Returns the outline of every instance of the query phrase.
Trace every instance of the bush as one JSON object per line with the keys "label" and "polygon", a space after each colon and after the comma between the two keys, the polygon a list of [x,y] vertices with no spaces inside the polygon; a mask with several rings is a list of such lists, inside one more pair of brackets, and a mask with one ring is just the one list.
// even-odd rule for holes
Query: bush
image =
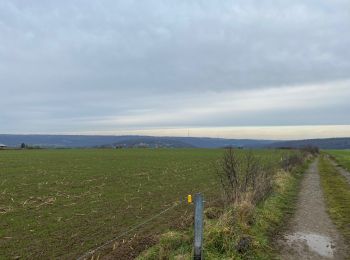
{"label": "bush", "polygon": [[304,161],[304,156],[300,153],[289,153],[283,155],[281,161],[281,168],[285,171],[290,171],[295,167],[302,164]]}
{"label": "bush", "polygon": [[315,155],[319,154],[319,148],[316,146],[308,145],[306,146],[302,148],[301,147],[301,151],[303,151],[310,154]]}
{"label": "bush", "polygon": [[265,198],[272,189],[272,179],[274,171],[274,167],[271,164],[263,163],[260,158],[251,151],[244,153],[238,153],[232,148],[226,149],[223,157],[219,164],[217,171],[225,196],[226,202],[230,204],[238,203],[247,199],[255,203]]}

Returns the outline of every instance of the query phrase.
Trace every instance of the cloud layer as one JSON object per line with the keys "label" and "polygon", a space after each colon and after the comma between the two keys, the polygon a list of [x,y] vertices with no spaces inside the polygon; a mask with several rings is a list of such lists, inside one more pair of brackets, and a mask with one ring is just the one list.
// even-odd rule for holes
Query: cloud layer
{"label": "cloud layer", "polygon": [[350,24],[350,5],[348,1],[256,1],[52,1],[41,2],[4,0],[0,4],[0,133],[23,132],[64,132],[113,131],[171,127],[219,127],[250,125],[301,125],[324,124],[350,124],[350,118],[346,113],[350,108],[350,35],[348,31]]}

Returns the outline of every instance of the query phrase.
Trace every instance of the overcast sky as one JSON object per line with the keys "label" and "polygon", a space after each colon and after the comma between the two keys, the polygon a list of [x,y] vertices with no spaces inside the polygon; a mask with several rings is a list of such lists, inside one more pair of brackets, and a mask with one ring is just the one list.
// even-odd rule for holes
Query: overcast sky
{"label": "overcast sky", "polygon": [[[350,125],[350,0],[266,1],[259,0],[211,1],[180,1],[92,1],[82,0],[56,1],[0,0],[0,133],[99,133],[103,134],[138,133],[143,131],[148,134],[180,134],[189,129],[198,135],[216,135],[229,138],[235,130],[235,137],[259,137],[264,134],[259,126],[274,126],[269,138],[277,138],[281,133],[287,138],[295,135],[297,129],[300,137],[318,137],[321,130],[324,136],[350,136],[350,128],[342,125]],[[247,136],[243,126],[255,129],[254,134]],[[324,127],[324,125],[336,125],[340,127]],[[211,128],[217,132],[209,133]]]}

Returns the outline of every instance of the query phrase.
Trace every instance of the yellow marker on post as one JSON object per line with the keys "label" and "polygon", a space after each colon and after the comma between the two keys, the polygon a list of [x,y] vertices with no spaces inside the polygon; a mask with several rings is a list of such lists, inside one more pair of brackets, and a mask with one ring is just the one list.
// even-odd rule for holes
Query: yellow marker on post
{"label": "yellow marker on post", "polygon": [[188,195],[187,198],[188,204],[191,204],[192,202],[192,195]]}

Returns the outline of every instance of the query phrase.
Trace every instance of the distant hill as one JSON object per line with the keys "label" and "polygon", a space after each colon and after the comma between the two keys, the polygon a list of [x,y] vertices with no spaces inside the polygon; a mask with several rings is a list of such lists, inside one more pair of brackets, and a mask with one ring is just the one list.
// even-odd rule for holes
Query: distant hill
{"label": "distant hill", "polygon": [[267,140],[232,139],[217,138],[183,137],[163,137],[141,136],[115,136],[69,135],[16,135],[0,134],[0,142],[10,147],[19,147],[21,143],[24,143],[31,146],[36,146],[54,148],[72,148],[105,147],[113,147],[117,146],[124,147],[172,147],[176,148],[185,147],[191,148],[195,147],[200,148],[215,148],[229,146],[241,147],[260,148],[272,143],[275,141]]}
{"label": "distant hill", "polygon": [[142,145],[150,147],[183,147],[210,148],[214,148],[232,146],[237,147],[256,148],[263,147],[274,142],[275,141],[263,140],[257,140],[235,139],[212,138],[180,137],[161,137],[139,136],[134,136],[121,141],[114,143],[114,146],[129,147],[142,146]]}
{"label": "distant hill", "polygon": [[0,134],[0,142],[10,147],[19,147],[22,142],[31,146],[37,146],[51,148],[81,148],[104,147],[152,147],[187,148],[217,148],[229,146],[247,148],[269,148],[290,147],[295,148],[310,145],[317,146],[322,149],[350,149],[350,138],[333,138],[321,139],[299,140],[287,141],[265,140],[241,139],[208,138],[196,137],[163,137],[141,136],[109,136],[87,135],[16,135]]}
{"label": "distant hill", "polygon": [[196,147],[191,144],[180,139],[168,137],[159,137],[139,136],[135,136],[133,137],[129,137],[128,139],[114,143],[113,144],[114,147],[142,147],[161,148],[159,147],[168,148],[192,148]]}
{"label": "distant hill", "polygon": [[115,142],[121,141],[130,137],[126,136],[95,136],[73,135],[8,135],[0,134],[0,143],[3,143],[11,147],[18,147],[22,143],[33,146],[35,145],[43,147],[54,147],[58,148],[63,147],[92,147],[101,145],[106,144],[111,144]]}
{"label": "distant hill", "polygon": [[277,141],[267,146],[273,148],[284,147],[288,147],[297,148],[304,147],[310,145],[319,147],[321,149],[350,149],[350,138],[328,138],[324,139],[309,139],[303,140],[281,141]]}

